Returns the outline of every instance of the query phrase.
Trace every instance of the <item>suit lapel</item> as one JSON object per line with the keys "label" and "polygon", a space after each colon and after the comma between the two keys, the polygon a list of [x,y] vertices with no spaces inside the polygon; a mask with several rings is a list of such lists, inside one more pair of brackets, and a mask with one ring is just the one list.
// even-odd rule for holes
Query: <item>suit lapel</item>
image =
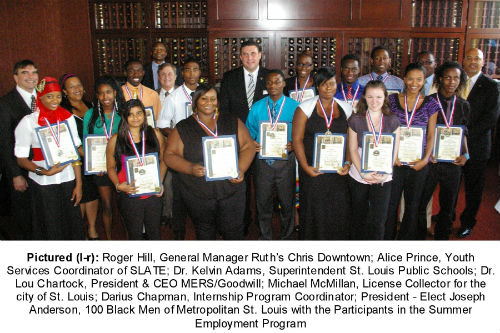
{"label": "suit lapel", "polygon": [[27,105],[22,97],[15,87],[14,90],[12,92],[13,99],[13,103],[17,110],[18,109],[23,111],[21,112],[25,115],[27,115],[31,113],[31,108],[27,106]]}
{"label": "suit lapel", "polygon": [[474,97],[479,96],[482,94],[483,90],[482,85],[483,87],[484,75],[485,74],[480,74],[480,75],[477,80],[469,94],[467,99],[469,99],[469,97]]}
{"label": "suit lapel", "polygon": [[264,72],[262,67],[259,67],[259,71],[257,76],[256,91],[255,89],[254,99],[253,101],[255,102],[263,98],[263,90],[265,90],[265,81]]}
{"label": "suit lapel", "polygon": [[247,103],[248,105],[247,100],[246,89],[244,73],[243,67],[240,67],[239,70],[240,72],[238,76],[239,79],[235,82],[236,87],[234,88],[234,92],[237,92],[239,95],[239,99],[244,100],[246,105]]}

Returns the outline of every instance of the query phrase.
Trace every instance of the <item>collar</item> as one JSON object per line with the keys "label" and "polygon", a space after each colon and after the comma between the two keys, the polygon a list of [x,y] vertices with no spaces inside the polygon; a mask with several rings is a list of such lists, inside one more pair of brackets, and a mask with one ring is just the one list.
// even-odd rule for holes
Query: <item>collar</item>
{"label": "collar", "polygon": [[[164,87],[160,88],[160,95],[165,93],[166,92],[167,92],[164,88],[162,88]],[[168,92],[170,94],[175,90],[175,87],[171,87],[171,88]],[[187,91],[188,90],[190,89],[186,87]]]}
{"label": "collar", "polygon": [[195,91],[190,89],[186,86],[185,82],[182,86],[184,87],[186,91],[190,94]]}
{"label": "collar", "polygon": [[434,73],[425,79],[426,83],[428,83],[432,84],[432,83],[434,79],[434,75],[435,75]]}
{"label": "collar", "polygon": [[470,78],[471,82],[470,84],[471,90],[472,88],[475,84],[479,77],[482,73],[480,70],[478,73],[471,77]]}
{"label": "collar", "polygon": [[[341,85],[339,87],[339,92],[340,90],[340,89],[344,88],[344,91],[347,92],[348,90],[348,84],[346,82],[342,81],[341,80]],[[359,85],[359,80],[357,79],[351,86],[354,91],[356,91],[356,90]]]}
{"label": "collar", "polygon": [[16,89],[18,92],[23,98],[24,99],[31,100],[31,96],[37,97],[36,90],[37,89],[33,89],[33,91],[34,92],[30,93],[22,88],[20,86],[16,85]]}
{"label": "collar", "polygon": [[251,74],[254,78],[255,79],[257,78],[260,68],[260,66],[258,66],[254,72],[249,72],[244,66],[243,69],[245,77],[248,77],[248,74]]}
{"label": "collar", "polygon": [[269,100],[271,106],[274,107],[277,105],[281,105],[282,102],[285,97],[283,93],[280,98],[275,102],[273,102],[273,100],[269,97],[271,96],[268,96],[268,100]]}
{"label": "collar", "polygon": [[450,96],[452,97],[446,97],[444,96],[439,92],[437,93],[440,100],[448,101],[452,99],[454,95]]}
{"label": "collar", "polygon": [[157,68],[162,64],[166,62],[164,61],[160,64],[159,64],[154,61],[152,61],[152,63],[151,63],[153,68]]}
{"label": "collar", "polygon": [[[374,72],[371,73],[371,74],[374,80],[376,80],[376,78],[380,75]],[[390,73],[386,72],[381,75],[384,80],[389,74]]]}
{"label": "collar", "polygon": [[140,89],[142,85],[141,83],[136,87],[135,87],[132,85],[127,81],[126,80],[126,84],[131,91],[133,90]]}

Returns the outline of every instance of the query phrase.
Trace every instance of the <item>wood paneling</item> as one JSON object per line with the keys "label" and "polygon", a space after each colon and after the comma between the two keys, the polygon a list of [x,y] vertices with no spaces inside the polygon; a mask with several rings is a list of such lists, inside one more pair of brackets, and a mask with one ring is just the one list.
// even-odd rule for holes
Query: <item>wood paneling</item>
{"label": "wood paneling", "polygon": [[259,0],[217,0],[217,20],[259,20]]}
{"label": "wood paneling", "polygon": [[0,7],[0,18],[4,28],[0,36],[0,42],[2,46],[2,60],[0,64],[0,72],[4,73],[3,80],[0,80],[0,95],[3,95],[13,88],[15,83],[11,75],[14,63],[22,59],[32,59],[37,65],[41,76],[53,76],[57,78],[64,72],[71,72],[80,76],[87,91],[91,91],[93,82],[93,72],[88,0],[52,0],[36,1],[22,0],[20,1],[4,1]]}

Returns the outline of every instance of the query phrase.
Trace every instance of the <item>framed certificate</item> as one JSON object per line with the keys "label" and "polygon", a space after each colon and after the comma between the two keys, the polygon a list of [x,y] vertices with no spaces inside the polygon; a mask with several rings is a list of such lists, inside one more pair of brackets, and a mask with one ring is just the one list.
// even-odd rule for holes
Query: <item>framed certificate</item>
{"label": "framed certificate", "polygon": [[80,158],[76,149],[72,135],[67,120],[60,123],[59,131],[58,130],[58,124],[51,124],[52,131],[56,136],[59,133],[59,145],[57,144],[51,131],[48,126],[39,127],[35,129],[47,167],[47,169],[58,163],[62,165],[80,160]]}
{"label": "framed certificate", "polygon": [[233,179],[239,177],[238,160],[236,135],[226,135],[215,137],[211,136],[203,137],[202,139],[204,163],[205,167],[205,177],[206,181],[213,181],[227,179]]}
{"label": "framed certificate", "polygon": [[394,148],[396,134],[381,134],[378,146],[375,146],[374,137],[371,132],[364,132],[362,142],[361,171],[364,172],[376,172],[382,174],[392,174],[393,168]]}
{"label": "framed certificate", "polygon": [[276,125],[274,131],[272,128],[272,124],[268,122],[261,122],[260,127],[260,142],[261,150],[259,153],[259,159],[277,159],[284,160],[288,159],[288,153],[286,148],[288,141],[288,124],[283,122],[278,122]]}
{"label": "framed certificate", "polygon": [[137,193],[129,194],[130,197],[134,197],[146,195],[152,195],[161,193],[161,186],[158,155],[157,153],[144,154],[144,162],[142,166],[140,165],[139,160],[136,156],[130,156],[125,158],[125,164],[127,179],[127,183],[130,184],[135,181],[134,185],[138,188]]}
{"label": "framed certificate", "polygon": [[464,126],[452,126],[448,128],[442,125],[436,125],[433,151],[433,155],[435,159],[439,162],[448,162],[452,163],[456,158],[462,155],[462,145],[464,130]]}
{"label": "framed certificate", "polygon": [[147,124],[153,128],[155,128],[155,121],[154,112],[152,107],[145,107],[146,114]]}
{"label": "framed certificate", "polygon": [[106,155],[107,139],[105,135],[94,135],[93,134],[85,136],[84,141],[84,163],[84,169],[85,175],[98,174],[103,172],[107,172],[106,163]]}
{"label": "framed certificate", "polygon": [[297,94],[295,90],[290,90],[289,93],[290,98],[294,99],[294,100],[299,102],[303,102],[314,97],[315,95],[315,91],[314,87],[310,87],[310,88],[305,89],[303,93],[304,95],[302,99],[302,90],[299,90]]}
{"label": "framed certificate", "polygon": [[192,108],[192,104],[188,102],[186,102],[185,105],[185,118],[183,119],[186,119],[193,114]]}
{"label": "framed certificate", "polygon": [[314,167],[325,173],[336,173],[343,168],[343,165],[345,157],[345,150],[346,134],[334,133],[332,134],[316,133],[314,141],[313,166]]}
{"label": "framed certificate", "polygon": [[409,128],[406,126],[400,126],[400,141],[398,153],[398,158],[402,165],[407,165],[411,162],[415,162],[422,159],[424,151],[423,149],[424,145],[424,141],[426,138],[426,128],[421,126],[412,126]]}

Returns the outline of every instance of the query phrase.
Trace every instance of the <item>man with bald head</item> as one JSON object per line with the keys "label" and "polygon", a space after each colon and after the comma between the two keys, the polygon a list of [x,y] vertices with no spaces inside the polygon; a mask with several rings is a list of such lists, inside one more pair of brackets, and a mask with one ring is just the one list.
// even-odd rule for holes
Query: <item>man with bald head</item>
{"label": "man with bald head", "polygon": [[466,87],[463,96],[469,102],[471,112],[468,129],[468,137],[467,139],[470,158],[464,166],[464,174],[466,202],[466,206],[460,217],[461,226],[457,233],[457,238],[466,238],[471,234],[472,230],[476,223],[476,218],[480,205],[485,182],[485,176],[488,160],[491,154],[491,132],[498,118],[500,111],[500,88],[498,83],[482,73],[481,70],[484,64],[483,52],[476,48],[472,48],[466,51],[463,63],[463,67],[468,77]]}

